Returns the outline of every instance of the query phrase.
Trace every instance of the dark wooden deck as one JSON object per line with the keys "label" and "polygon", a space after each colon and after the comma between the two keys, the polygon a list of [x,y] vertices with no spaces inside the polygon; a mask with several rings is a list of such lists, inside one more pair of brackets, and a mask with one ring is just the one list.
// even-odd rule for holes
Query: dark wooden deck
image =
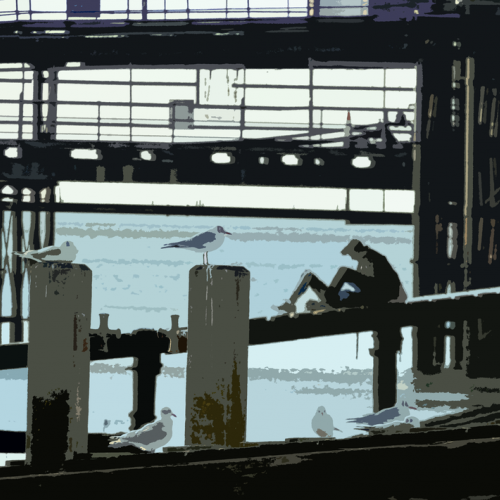
{"label": "dark wooden deck", "polygon": [[137,454],[95,453],[67,463],[64,470],[50,473],[21,466],[0,468],[0,490],[3,496],[22,491],[24,496],[56,491],[77,492],[79,496],[96,498],[146,496],[162,494],[189,497],[196,495],[216,495],[222,499],[244,494],[250,498],[298,498],[331,495],[341,498],[358,499],[394,498],[398,500],[411,498],[462,499],[475,495],[495,495],[498,491],[495,460],[491,460],[500,450],[500,425],[485,425],[468,429],[435,430],[417,429],[408,433],[351,438],[342,440],[328,439],[307,440],[302,442],[248,443],[245,447],[234,449],[177,449],[159,454]]}

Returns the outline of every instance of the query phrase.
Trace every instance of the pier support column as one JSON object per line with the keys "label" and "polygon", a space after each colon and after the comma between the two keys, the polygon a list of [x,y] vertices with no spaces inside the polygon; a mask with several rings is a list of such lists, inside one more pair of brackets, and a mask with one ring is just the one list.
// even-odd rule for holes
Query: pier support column
{"label": "pier support column", "polygon": [[205,445],[238,446],[245,441],[246,432],[248,359],[250,271],[242,267],[217,266],[205,265],[192,268],[189,275],[188,356],[186,379],[186,424],[185,437],[186,445],[200,444]]}
{"label": "pier support column", "polygon": [[90,358],[89,332],[91,309],[92,271],[86,266],[79,264],[57,263],[37,263],[30,266],[30,327],[28,361],[28,400],[26,450],[26,463],[47,470],[59,469],[65,461],[73,459],[75,455],[87,453]]}
{"label": "pier support column", "polygon": [[147,352],[144,350],[134,359],[134,364],[132,368],[127,368],[133,370],[133,410],[129,415],[131,419],[131,423],[130,430],[135,430],[148,423],[156,420],[155,409],[156,378],[159,374],[163,365],[161,362],[161,354],[157,352]]}
{"label": "pier support column", "polygon": [[374,348],[369,350],[374,359],[373,378],[373,408],[375,412],[395,406],[397,398],[397,360],[396,353],[401,350],[402,335],[399,328],[390,327],[373,333],[374,343]]}

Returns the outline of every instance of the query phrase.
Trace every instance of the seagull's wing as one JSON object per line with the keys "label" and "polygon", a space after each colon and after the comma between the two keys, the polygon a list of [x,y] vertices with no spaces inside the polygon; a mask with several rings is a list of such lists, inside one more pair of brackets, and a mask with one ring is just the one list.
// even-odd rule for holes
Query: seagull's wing
{"label": "seagull's wing", "polygon": [[60,248],[56,247],[47,247],[36,251],[35,255],[37,259],[42,259],[42,260],[48,256],[58,256],[62,253]]}
{"label": "seagull's wing", "polygon": [[352,422],[360,424],[366,424],[371,426],[378,425],[382,424],[388,421],[396,418],[400,416],[400,410],[396,407],[392,407],[373,414],[358,418],[348,419],[348,422]]}
{"label": "seagull's wing", "polygon": [[319,429],[319,428],[314,431],[321,437],[328,437],[329,435],[321,429]]}
{"label": "seagull's wing", "polygon": [[143,445],[147,445],[161,440],[167,436],[167,433],[162,422],[160,421],[148,425],[138,431],[136,435],[133,440],[134,442],[139,443]]}
{"label": "seagull's wing", "polygon": [[193,237],[193,238],[179,242],[168,244],[161,248],[180,247],[192,247],[196,248],[201,249],[205,248],[206,244],[213,242],[216,238],[216,234],[210,231],[202,233]]}

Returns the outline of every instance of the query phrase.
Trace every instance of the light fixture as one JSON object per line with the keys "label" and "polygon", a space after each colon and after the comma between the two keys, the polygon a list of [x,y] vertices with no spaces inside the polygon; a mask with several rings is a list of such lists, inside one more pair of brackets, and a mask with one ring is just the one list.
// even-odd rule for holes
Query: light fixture
{"label": "light fixture", "polygon": [[219,152],[211,155],[211,160],[213,163],[222,164],[230,164],[234,162],[234,158],[233,158],[232,154],[224,152]]}
{"label": "light fixture", "polygon": [[147,151],[147,150],[145,151],[141,151],[140,153],[140,157],[142,160],[149,161],[153,161],[156,159],[156,155],[151,151]]}
{"label": "light fixture", "polygon": [[302,160],[299,155],[289,154],[281,157],[281,159],[282,163],[288,166],[298,166],[302,165]]}
{"label": "light fixture", "polygon": [[9,147],[4,150],[4,156],[5,156],[9,158],[21,158],[22,154],[22,151],[20,147]]}
{"label": "light fixture", "polygon": [[94,149],[75,149],[70,151],[70,156],[75,159],[88,159],[97,160],[102,159],[102,154],[101,156],[100,150]]}
{"label": "light fixture", "polygon": [[352,167],[364,169],[370,168],[374,165],[374,161],[368,156],[355,156],[351,161]]}

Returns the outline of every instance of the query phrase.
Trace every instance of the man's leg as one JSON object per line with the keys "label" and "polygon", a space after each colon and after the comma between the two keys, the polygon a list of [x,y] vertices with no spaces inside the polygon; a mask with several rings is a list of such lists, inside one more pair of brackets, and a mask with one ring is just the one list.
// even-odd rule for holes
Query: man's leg
{"label": "man's leg", "polygon": [[309,287],[311,287],[321,300],[325,300],[325,292],[328,287],[314,274],[310,271],[305,271],[302,275],[300,281],[289,299],[282,305],[274,309],[286,311],[287,313],[296,312],[295,302],[306,292]]}
{"label": "man's leg", "polygon": [[310,271],[305,271],[302,276],[295,290],[290,298],[290,302],[293,304],[306,292],[309,287],[316,293],[321,300],[324,300],[324,293],[327,289],[327,285],[320,280],[315,274]]}
{"label": "man's leg", "polygon": [[375,299],[376,301],[376,297],[370,297],[373,293],[374,279],[366,276],[353,269],[342,267],[338,271],[327,290],[325,295],[327,304],[333,307],[341,307],[339,293],[343,285],[347,282],[353,282],[360,290],[359,299],[364,300],[369,303]]}

